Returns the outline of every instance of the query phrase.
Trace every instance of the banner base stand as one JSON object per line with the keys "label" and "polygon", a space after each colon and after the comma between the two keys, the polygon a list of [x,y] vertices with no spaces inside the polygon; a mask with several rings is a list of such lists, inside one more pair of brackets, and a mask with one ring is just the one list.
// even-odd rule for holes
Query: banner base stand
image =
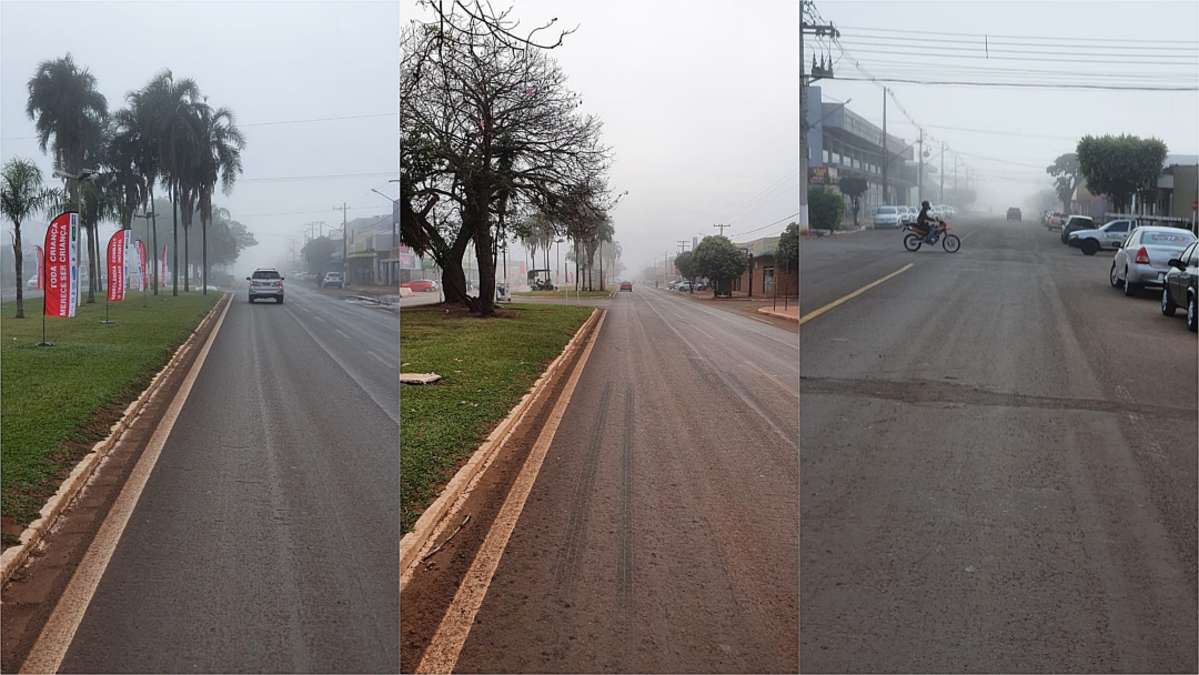
{"label": "banner base stand", "polygon": [[99,323],[105,325],[110,325],[115,324],[115,321],[114,321],[106,319],[104,320],[100,320]]}
{"label": "banner base stand", "polygon": [[51,342],[43,341],[38,343],[34,346],[41,347],[51,347],[55,346],[55,343]]}

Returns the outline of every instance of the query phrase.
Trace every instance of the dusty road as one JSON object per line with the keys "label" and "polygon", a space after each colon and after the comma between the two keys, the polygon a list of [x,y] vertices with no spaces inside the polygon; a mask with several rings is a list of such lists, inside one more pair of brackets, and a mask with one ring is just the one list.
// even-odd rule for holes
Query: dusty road
{"label": "dusty road", "polygon": [[800,258],[804,315],[911,262],[912,268],[801,326],[801,670],[807,672],[1196,672],[1197,342],[1178,319],[1161,317],[1154,292],[1128,299],[1107,284],[1111,252],[1087,258],[1038,224],[993,221],[962,224],[963,250],[952,257],[939,249],[905,253],[898,232],[868,232],[804,242]]}
{"label": "dusty road", "polygon": [[[798,667],[798,336],[791,332],[649,288],[611,298],[602,330],[457,662],[459,672],[794,672]],[[405,625],[402,666],[406,672],[415,669],[436,621]],[[405,590],[403,612],[439,619],[437,600],[408,591],[423,582],[419,574]]]}
{"label": "dusty road", "polygon": [[61,664],[61,672],[394,672],[398,667],[398,391],[398,324],[395,314],[327,297],[293,283],[284,305],[246,303],[243,290],[237,294],[196,382]]}

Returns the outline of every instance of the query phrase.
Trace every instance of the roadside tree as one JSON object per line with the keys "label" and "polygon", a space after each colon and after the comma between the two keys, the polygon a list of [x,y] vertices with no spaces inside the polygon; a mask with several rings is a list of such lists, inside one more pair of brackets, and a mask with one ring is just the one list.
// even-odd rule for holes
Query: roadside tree
{"label": "roadside tree", "polygon": [[844,207],[843,201],[838,195],[818,187],[809,188],[809,197],[808,201],[811,226],[820,229],[834,230],[838,228],[842,218]]}
{"label": "roadside tree", "polygon": [[49,193],[43,186],[41,170],[30,160],[16,158],[8,161],[3,167],[0,188],[0,207],[5,215],[11,220],[13,227],[12,247],[14,256],[16,299],[16,306],[14,318],[24,318],[23,301],[24,280],[21,223],[25,218],[41,210],[50,202]]}
{"label": "roadside tree", "polygon": [[711,283],[714,298],[720,295],[731,296],[731,282],[745,271],[747,264],[745,255],[726,237],[719,235],[711,235],[704,238],[696,248],[694,254],[695,266],[699,273],[708,278]]}
{"label": "roadside tree", "polygon": [[1058,199],[1062,205],[1062,212],[1068,212],[1076,188],[1077,188],[1080,171],[1078,156],[1074,153],[1067,153],[1057,157],[1053,164],[1046,168],[1047,173],[1055,178],[1055,191]]}
{"label": "roadside tree", "polygon": [[864,177],[853,175],[845,175],[840,178],[839,185],[841,192],[850,197],[854,226],[859,227],[860,196],[865,193],[868,188],[868,183]]}
{"label": "roadside tree", "polygon": [[[675,267],[683,278],[689,281],[693,286],[696,278],[701,274],[698,267],[694,253],[689,251],[684,251],[677,255],[674,261]],[[692,293],[694,289],[689,289]]]}
{"label": "roadside tree", "polygon": [[1079,140],[1077,152],[1080,171],[1090,192],[1107,196],[1111,200],[1116,211],[1123,212],[1128,208],[1132,195],[1152,188],[1161,172],[1168,149],[1164,142],[1154,138],[1144,139],[1129,135],[1093,137],[1088,135]]}
{"label": "roadside tree", "polygon": [[[508,42],[487,30],[488,23],[452,4],[450,25],[460,28],[447,35],[437,21],[409,26],[402,35],[401,92],[407,92],[401,114],[401,167],[405,174],[401,187],[401,217],[410,219],[420,232],[406,233],[406,240],[423,238],[443,266],[447,298],[462,301],[483,317],[494,313],[496,243],[504,238],[507,216],[525,209],[541,210],[555,222],[571,225],[560,213],[574,208],[572,191],[585,184],[588,191],[596,189],[608,164],[608,150],[599,143],[600,123],[596,118],[578,114],[579,97],[566,87],[566,76],[544,49],[527,46],[513,50]],[[474,241],[480,280],[478,298],[467,297],[461,275],[461,258],[468,242]],[[455,213],[438,212],[444,201]]]}

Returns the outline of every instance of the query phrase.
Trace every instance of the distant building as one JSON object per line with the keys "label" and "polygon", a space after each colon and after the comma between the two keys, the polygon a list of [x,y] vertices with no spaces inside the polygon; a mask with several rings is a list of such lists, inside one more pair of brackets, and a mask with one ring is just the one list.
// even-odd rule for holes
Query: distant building
{"label": "distant building", "polygon": [[[882,182],[883,178],[884,145],[882,129],[842,104],[823,102],[821,87],[811,86],[807,89],[808,147],[809,185],[825,185],[839,193],[838,183],[841,176],[854,175],[866,178],[868,189],[860,198],[861,215],[867,214],[883,202]],[[891,161],[888,167],[889,202],[893,204],[914,204],[918,202],[916,145],[888,133],[885,146]],[[852,218],[850,199],[845,196],[847,218]],[[927,178],[930,168],[926,163],[926,187],[931,185]]]}
{"label": "distant building", "polygon": [[798,269],[785,269],[776,264],[776,255],[779,236],[765,237],[734,245],[745,252],[749,263],[745,272],[737,279],[733,280],[731,289],[734,293],[754,297],[773,297],[777,289],[778,295],[798,296],[799,288]]}

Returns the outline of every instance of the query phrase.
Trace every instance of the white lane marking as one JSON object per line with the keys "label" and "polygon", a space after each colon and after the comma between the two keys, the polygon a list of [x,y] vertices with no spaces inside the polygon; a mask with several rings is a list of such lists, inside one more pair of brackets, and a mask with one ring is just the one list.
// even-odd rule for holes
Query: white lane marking
{"label": "white lane marking", "polygon": [[767,379],[780,387],[785,393],[794,398],[798,399],[799,395],[797,386],[789,386],[775,376],[753,362],[747,361],[742,361],[744,365],[748,366]]}
{"label": "white lane marking", "polygon": [[373,357],[380,362],[385,366],[390,367],[395,367],[398,365],[398,361],[396,362],[390,362],[385,359],[372,350],[366,350],[369,355]]}
{"label": "white lane marking", "polygon": [[[307,335],[339,365],[342,369],[371,399],[395,424],[399,425],[398,405],[394,406],[380,400],[359,376],[354,373],[349,365],[342,359],[319,338],[292,313],[292,317]],[[397,390],[399,385],[397,381]]]}
{"label": "white lane marking", "polygon": [[551,444],[602,328],[606,314],[601,316],[581,356],[534,444],[491,527],[444,615],[417,668],[417,673],[451,673],[456,664],[511,535],[518,521]]}
{"label": "white lane marking", "polygon": [[340,329],[336,328],[335,327],[335,332],[336,332],[347,340],[352,340],[352,339],[349,334],[346,333]]}
{"label": "white lane marking", "polygon": [[91,600],[179,415],[202,368],[231,306],[232,300],[226,306],[180,386],[96,535],[20,669],[20,673],[56,673],[90,604]]}

